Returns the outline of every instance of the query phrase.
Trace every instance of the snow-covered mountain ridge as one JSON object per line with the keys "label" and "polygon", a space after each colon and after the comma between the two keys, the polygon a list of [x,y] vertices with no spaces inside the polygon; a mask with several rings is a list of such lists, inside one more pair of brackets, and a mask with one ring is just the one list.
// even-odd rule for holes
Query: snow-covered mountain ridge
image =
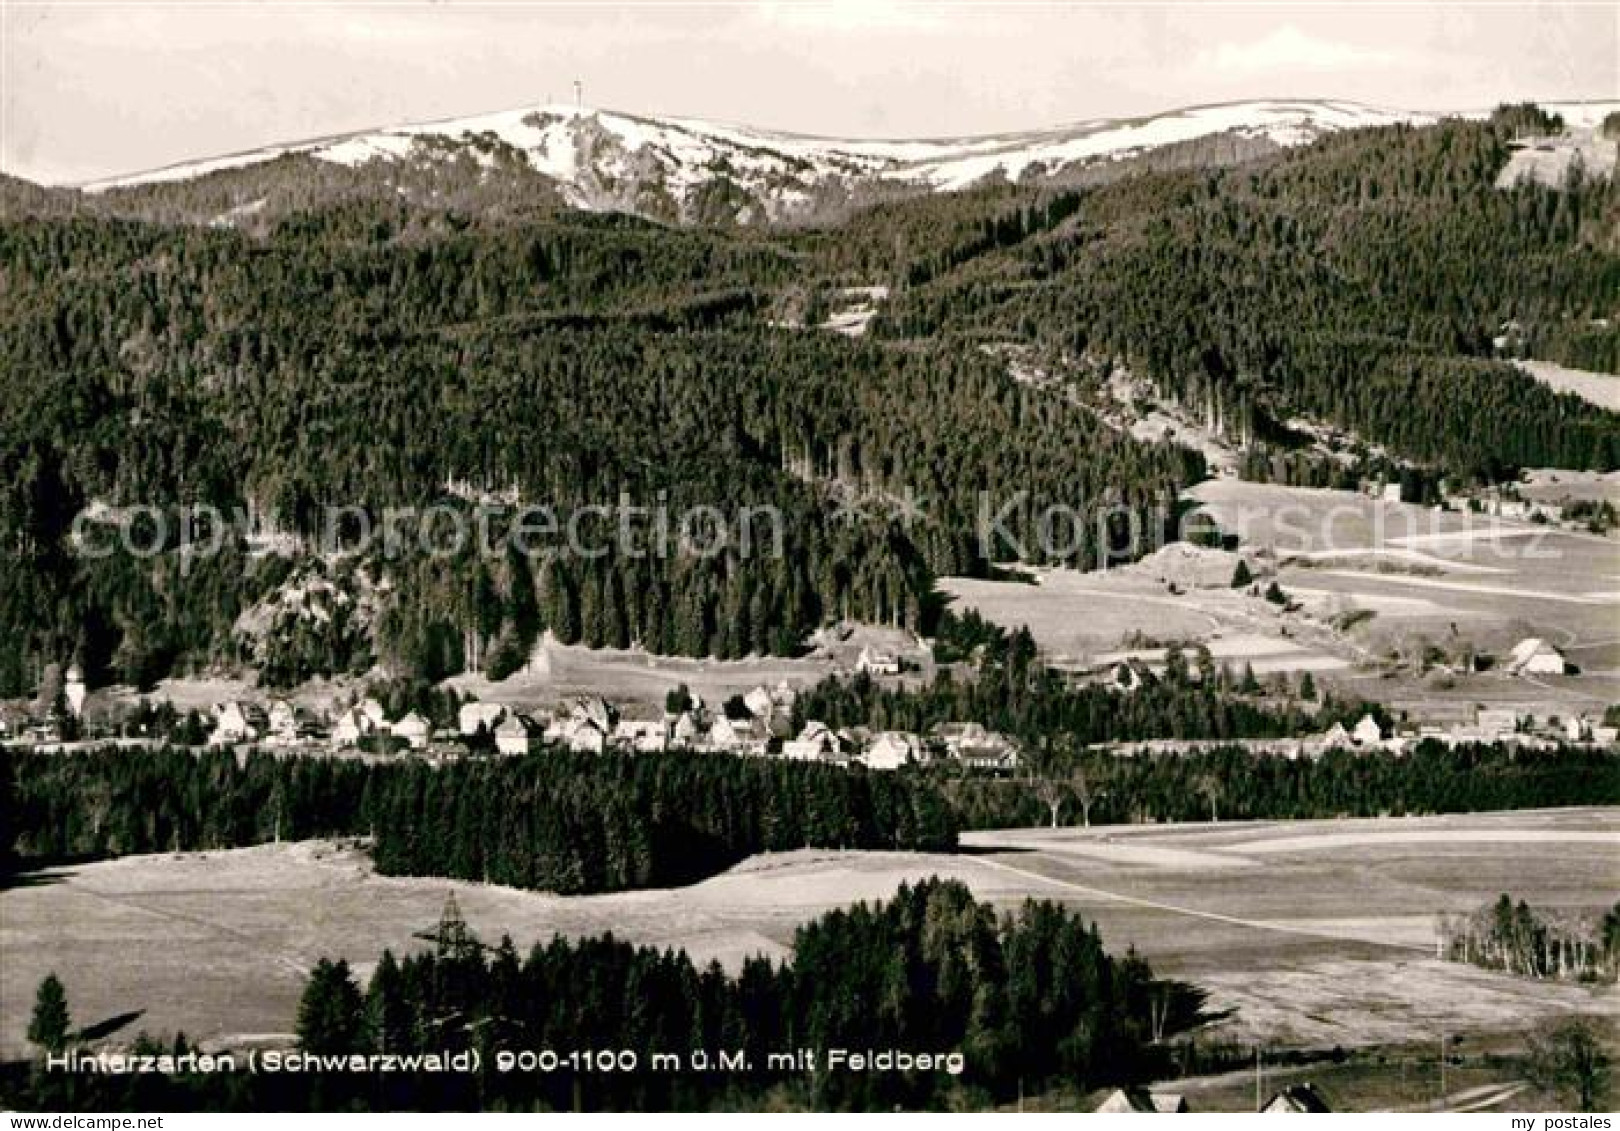
{"label": "snow-covered mountain ridge", "polygon": [[[1195,142],[1246,147],[1243,152],[1306,144],[1330,132],[1369,126],[1434,123],[1441,115],[1322,100],[1267,100],[1198,107],[1145,118],[1094,120],[1026,132],[978,137],[904,141],[839,140],[682,118],[659,118],[566,106],[528,107],[462,118],[394,126],[186,163],[85,185],[90,192],[192,179],[297,154],[335,165],[386,170],[406,164],[469,161],[488,169],[514,161],[554,183],[563,200],[580,209],[636,212],[672,220],[698,220],[717,210],[743,222],[803,217],[864,192],[960,190],[985,182],[1054,179],[1081,174],[1089,168]],[[1548,105],[1572,120],[1597,119],[1620,104],[1577,103]]]}

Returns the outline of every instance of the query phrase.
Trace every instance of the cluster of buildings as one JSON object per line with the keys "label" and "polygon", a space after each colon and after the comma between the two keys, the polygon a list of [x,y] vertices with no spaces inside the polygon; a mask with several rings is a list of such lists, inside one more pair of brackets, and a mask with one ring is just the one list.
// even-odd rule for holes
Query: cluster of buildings
{"label": "cluster of buildings", "polygon": [[566,710],[553,714],[532,714],[491,703],[467,703],[459,710],[459,736],[469,740],[488,734],[498,753],[516,755],[551,746],[582,752],[600,752],[612,749],[646,753],[676,750],[725,753],[845,766],[860,764],[877,771],[951,758],[970,768],[1009,771],[1018,767],[1018,749],[1013,740],[972,723],[939,726],[925,736],[903,731],[874,731],[860,727],[835,729],[820,721],[808,720],[795,732],[792,717],[796,694],[784,684],[774,689],[758,687],[741,697],[741,709],[713,710],[698,696],[690,696],[685,708],[653,719],[624,719],[613,705],[596,696],[578,698]]}
{"label": "cluster of buildings", "polygon": [[717,710],[689,693],[682,708],[654,718],[628,718],[601,696],[581,696],[558,711],[528,711],[500,703],[473,701],[459,707],[455,728],[436,730],[430,720],[415,710],[391,721],[381,703],[369,698],[341,710],[327,727],[285,700],[264,706],[232,700],[214,707],[211,745],[324,746],[337,750],[358,749],[386,737],[392,746],[451,756],[482,747],[504,755],[521,755],[549,748],[596,754],[610,750],[645,753],[675,750],[724,753],[885,770],[949,759],[969,769],[1010,773],[1019,766],[1019,748],[1011,738],[974,723],[942,724],[925,734],[860,727],[834,728],[813,719],[794,729],[795,692],[784,683],[775,688],[757,687]]}
{"label": "cluster of buildings", "polygon": [[1510,707],[1477,709],[1472,725],[1455,724],[1449,728],[1428,725],[1418,728],[1417,737],[1421,739],[1435,739],[1450,745],[1470,743],[1511,743],[1531,749],[1549,749],[1560,744],[1572,744],[1614,747],[1620,740],[1620,729],[1586,713],[1580,713],[1564,716],[1548,713],[1521,712]]}
{"label": "cluster of buildings", "polygon": [[1521,713],[1510,708],[1479,708],[1472,724],[1456,723],[1446,727],[1437,724],[1393,729],[1384,727],[1369,713],[1348,728],[1337,722],[1319,735],[1302,738],[1200,740],[1150,740],[1109,745],[1114,752],[1135,755],[1183,754],[1221,746],[1241,746],[1254,751],[1291,759],[1319,759],[1331,751],[1406,753],[1421,741],[1434,740],[1448,746],[1505,743],[1529,750],[1550,750],[1562,745],[1589,745],[1611,749],[1620,743],[1620,730],[1588,714],[1565,716]]}
{"label": "cluster of buildings", "polygon": [[1376,750],[1403,753],[1416,738],[1415,732],[1395,732],[1387,730],[1370,714],[1365,714],[1349,729],[1337,721],[1323,733],[1302,738],[1151,740],[1109,745],[1115,753],[1138,755],[1182,754],[1224,746],[1241,746],[1254,751],[1291,759],[1317,759],[1332,751],[1344,750],[1368,753]]}

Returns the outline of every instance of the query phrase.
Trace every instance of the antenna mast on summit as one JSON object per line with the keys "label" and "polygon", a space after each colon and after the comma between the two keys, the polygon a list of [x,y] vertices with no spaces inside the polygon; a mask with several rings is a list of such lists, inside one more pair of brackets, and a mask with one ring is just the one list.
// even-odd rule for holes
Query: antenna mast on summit
{"label": "antenna mast on summit", "polygon": [[582,90],[582,84],[580,80],[576,79],[573,83],[576,103],[576,109],[583,109]]}

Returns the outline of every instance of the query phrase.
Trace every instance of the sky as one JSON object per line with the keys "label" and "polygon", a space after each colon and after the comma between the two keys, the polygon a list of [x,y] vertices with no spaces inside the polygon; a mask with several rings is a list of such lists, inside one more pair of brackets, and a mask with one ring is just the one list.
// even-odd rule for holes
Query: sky
{"label": "sky", "polygon": [[1507,100],[1620,99],[1620,5],[1560,3],[980,3],[957,4],[875,0],[564,4],[515,0],[360,3],[94,0],[0,0],[0,170],[45,183],[70,183],[332,133],[571,99],[576,78],[590,107],[706,118],[836,137],[935,137],[990,133],[1247,98],[1334,97],[1405,109],[1479,109]]}

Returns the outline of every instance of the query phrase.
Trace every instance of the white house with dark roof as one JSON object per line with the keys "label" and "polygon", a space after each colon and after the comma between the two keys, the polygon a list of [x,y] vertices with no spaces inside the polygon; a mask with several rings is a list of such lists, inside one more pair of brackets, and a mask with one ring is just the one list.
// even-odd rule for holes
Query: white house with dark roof
{"label": "white house with dark roof", "polygon": [[510,713],[495,726],[493,733],[497,752],[507,755],[522,755],[532,752],[539,746],[542,736],[541,728],[528,716],[518,713]]}
{"label": "white house with dark roof", "polygon": [[462,705],[458,712],[458,730],[464,736],[470,737],[476,734],[481,727],[490,734],[508,715],[507,708],[502,704],[483,702],[470,702]]}
{"label": "white house with dark roof", "polygon": [[901,660],[894,654],[864,645],[859,654],[856,665],[857,670],[876,676],[898,675],[901,671]]}
{"label": "white house with dark roof", "polygon": [[1108,1095],[1094,1111],[1099,1114],[1124,1114],[1135,1113],[1156,1114],[1187,1113],[1189,1109],[1184,1096],[1178,1093],[1152,1092],[1142,1087],[1119,1088]]}
{"label": "white house with dark roof", "polygon": [[1351,731],[1351,738],[1358,745],[1366,747],[1379,745],[1384,738],[1382,729],[1374,717],[1369,713],[1363,715]]}
{"label": "white house with dark roof", "polygon": [[1530,637],[1522,640],[1511,650],[1505,668],[1511,675],[1562,675],[1566,672],[1567,661],[1561,652],[1541,638]]}
{"label": "white house with dark roof", "polygon": [[392,734],[404,741],[411,749],[424,749],[428,746],[431,736],[431,722],[417,711],[411,711],[392,726]]}
{"label": "white house with dark roof", "polygon": [[782,749],[783,756],[791,760],[802,761],[835,761],[841,759],[845,752],[844,745],[838,736],[821,721],[808,721],[798,736],[784,743]]}
{"label": "white house with dark roof", "polygon": [[340,747],[356,747],[362,739],[372,731],[369,717],[356,708],[349,708],[338,715],[333,724],[331,738],[334,745]]}
{"label": "white house with dark roof", "polygon": [[229,701],[215,707],[216,725],[210,737],[210,743],[223,744],[257,741],[266,730],[266,719],[264,711],[258,705]]}
{"label": "white house with dark roof", "polygon": [[896,770],[912,762],[922,762],[924,755],[922,743],[917,735],[908,732],[886,731],[875,735],[858,759],[870,769],[887,771]]}

